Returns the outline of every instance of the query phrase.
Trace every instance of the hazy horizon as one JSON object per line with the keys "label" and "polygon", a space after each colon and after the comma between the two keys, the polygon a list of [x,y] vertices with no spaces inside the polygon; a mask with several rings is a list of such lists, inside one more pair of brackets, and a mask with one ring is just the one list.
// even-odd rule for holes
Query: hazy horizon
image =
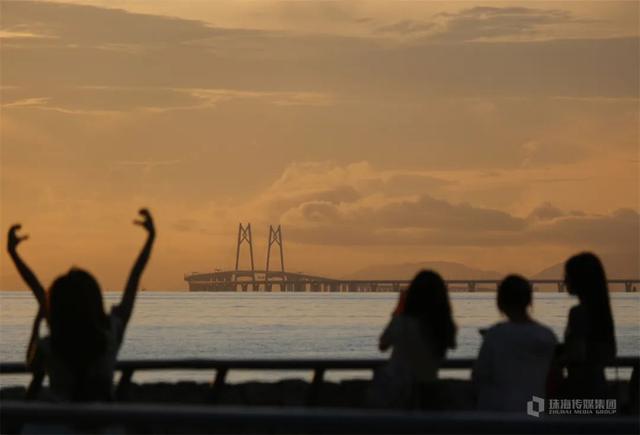
{"label": "hazy horizon", "polygon": [[[0,178],[2,247],[10,224],[20,222],[31,238],[19,248],[45,284],[73,265],[89,269],[108,290],[121,288],[144,235],[131,223],[141,205],[152,209],[158,230],[157,245],[141,286],[150,289],[184,289],[183,273],[234,267],[237,222],[252,223],[256,268],[264,268],[269,224],[283,226],[286,270],[339,277],[373,265],[450,261],[477,269],[533,275],[580,251],[591,250],[602,256],[612,276],[640,274],[640,207],[639,2],[378,2],[235,2],[70,0],[66,2],[2,2],[0,25]],[[0,256],[0,290],[24,288],[6,253]]]}

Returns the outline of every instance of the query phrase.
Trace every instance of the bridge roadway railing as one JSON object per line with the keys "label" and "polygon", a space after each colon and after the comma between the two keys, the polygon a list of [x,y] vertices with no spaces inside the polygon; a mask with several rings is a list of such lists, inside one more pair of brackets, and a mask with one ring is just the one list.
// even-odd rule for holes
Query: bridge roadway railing
{"label": "bridge roadway railing", "polygon": [[[198,290],[199,286],[223,288],[234,290],[241,287],[246,292],[250,285],[253,290],[262,289],[266,291],[271,291],[272,286],[277,286],[281,289],[289,289],[286,291],[295,291],[296,285],[301,286],[301,291],[322,292],[359,292],[396,291],[409,286],[411,280],[390,280],[386,279],[370,280],[349,280],[304,276],[286,276],[282,279],[216,279],[217,274],[196,273],[184,276],[192,291],[208,291],[206,290]],[[467,288],[469,292],[477,291],[480,285],[489,285],[496,288],[501,279],[454,279],[446,280],[447,286],[462,286]],[[637,292],[640,285],[640,279],[630,279],[608,279],[609,286],[618,285],[624,285],[624,292]],[[558,293],[566,290],[565,281],[558,279],[531,279],[531,283],[534,288],[539,285],[551,285],[556,286]]]}

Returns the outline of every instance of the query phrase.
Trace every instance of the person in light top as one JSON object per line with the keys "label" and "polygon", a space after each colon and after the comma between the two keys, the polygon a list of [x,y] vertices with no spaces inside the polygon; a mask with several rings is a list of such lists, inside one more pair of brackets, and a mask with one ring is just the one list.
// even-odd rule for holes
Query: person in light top
{"label": "person in light top", "polygon": [[506,316],[506,321],[499,322],[483,332],[483,341],[473,369],[472,379],[477,399],[477,409],[485,411],[526,413],[527,401],[532,400],[532,396],[545,397],[547,378],[557,344],[556,336],[551,329],[532,319],[528,311],[532,301],[532,289],[530,283],[522,277],[515,275],[509,275],[499,284],[497,294],[497,305],[500,312]]}

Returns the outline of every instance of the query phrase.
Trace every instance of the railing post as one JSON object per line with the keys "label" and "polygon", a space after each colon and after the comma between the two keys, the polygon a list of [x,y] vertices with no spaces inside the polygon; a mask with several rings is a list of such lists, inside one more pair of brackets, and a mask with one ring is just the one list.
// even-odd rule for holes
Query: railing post
{"label": "railing post", "polygon": [[40,392],[45,375],[45,371],[40,371],[38,372],[34,372],[30,383],[25,394],[25,400],[35,400]]}
{"label": "railing post", "polygon": [[312,382],[310,386],[308,399],[307,404],[309,406],[316,406],[318,403],[320,392],[324,379],[324,375],[325,369],[318,367],[314,369],[314,376]]}
{"label": "railing post", "polygon": [[126,368],[122,370],[121,375],[115,394],[117,400],[124,400],[128,392],[131,382],[133,376],[134,370],[133,368]]}
{"label": "railing post", "polygon": [[216,376],[214,382],[212,386],[212,390],[210,399],[213,403],[217,402],[221,391],[225,384],[227,372],[228,372],[228,367],[219,367],[216,371]]}

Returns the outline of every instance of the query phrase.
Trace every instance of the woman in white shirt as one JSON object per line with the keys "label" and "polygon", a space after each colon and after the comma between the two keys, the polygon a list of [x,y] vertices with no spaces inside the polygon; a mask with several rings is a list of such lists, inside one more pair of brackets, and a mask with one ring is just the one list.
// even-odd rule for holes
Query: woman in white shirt
{"label": "woman in white shirt", "polygon": [[527,412],[527,401],[532,400],[532,396],[545,397],[547,376],[557,343],[556,337],[552,330],[532,319],[527,311],[532,302],[532,289],[528,280],[516,275],[509,275],[499,285],[497,295],[498,309],[507,317],[507,321],[497,323],[483,332],[483,342],[474,366],[472,377],[476,393],[478,410],[504,412]]}

